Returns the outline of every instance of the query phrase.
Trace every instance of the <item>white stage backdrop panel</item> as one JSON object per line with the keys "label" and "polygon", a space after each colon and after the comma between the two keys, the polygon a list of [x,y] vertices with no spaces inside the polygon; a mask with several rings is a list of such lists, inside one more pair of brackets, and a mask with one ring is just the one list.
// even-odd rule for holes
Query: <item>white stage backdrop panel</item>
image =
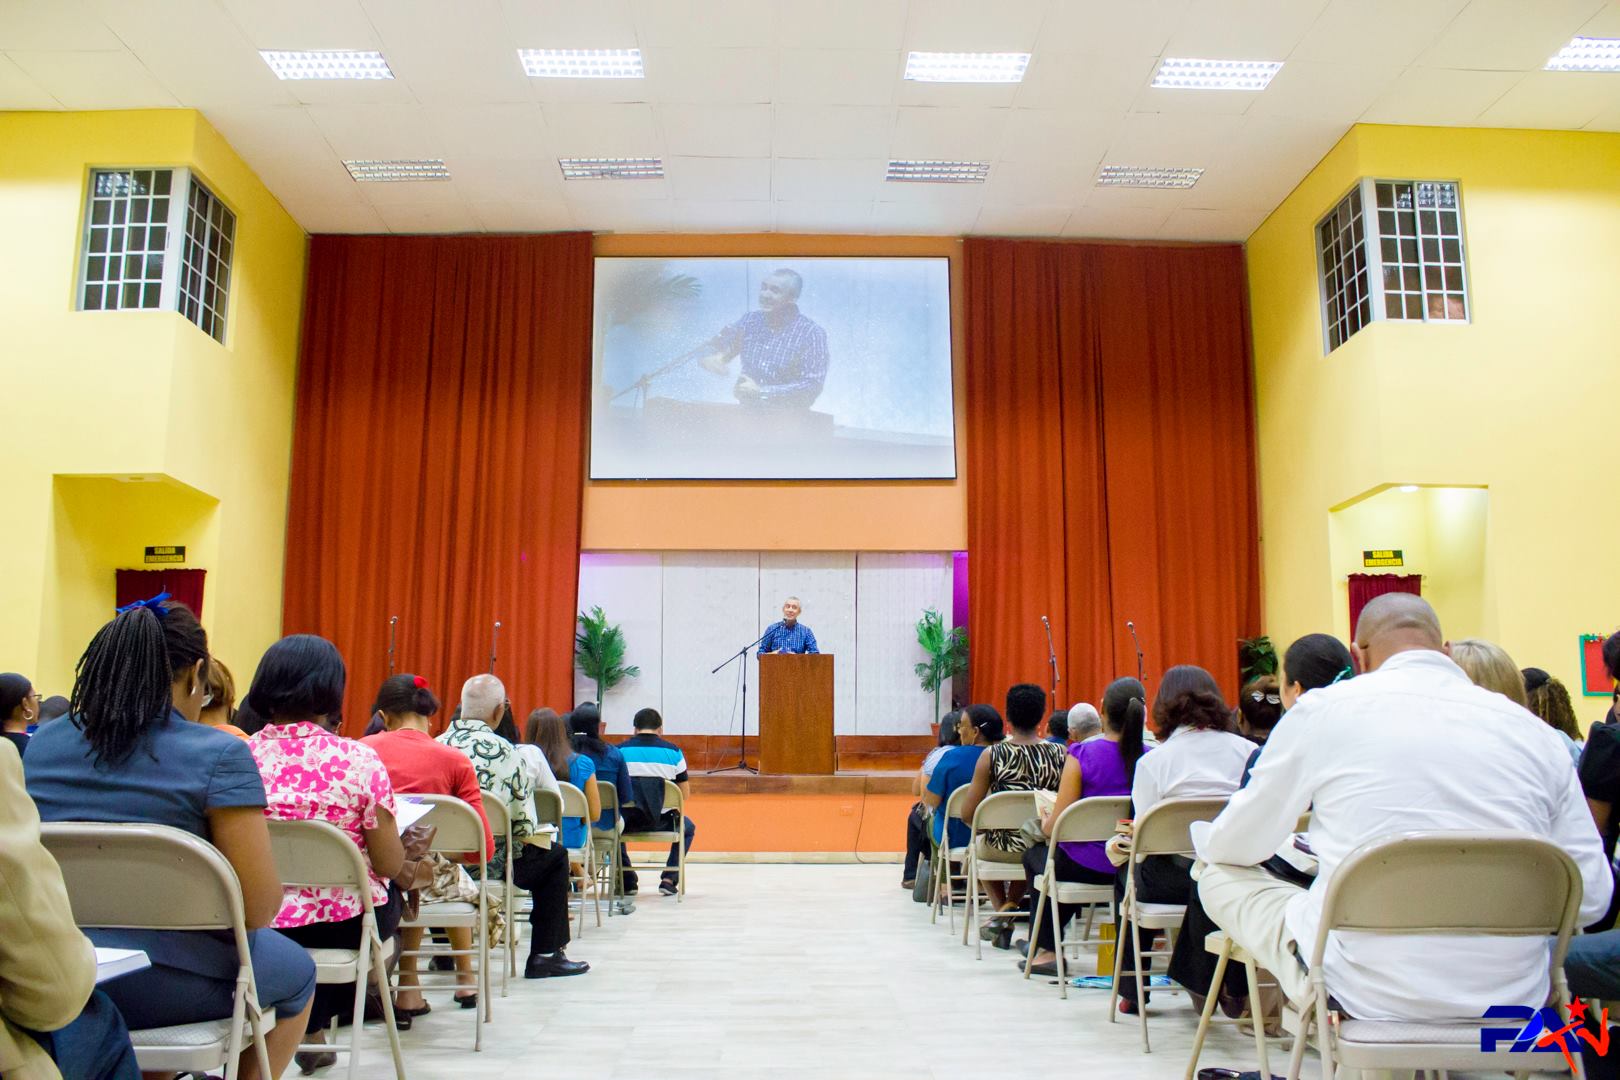
{"label": "white stage backdrop panel", "polygon": [[[856,653],[852,669],[857,673],[854,734],[928,734],[933,721],[933,695],[924,693],[913,668],[927,657],[916,641],[915,625],[929,606],[941,612],[950,627],[952,607],[952,562],[950,553],[862,553],[858,559]],[[941,693],[941,712],[949,710],[949,682]]]}
{"label": "white stage backdrop panel", "polygon": [[[579,584],[579,608],[583,612],[600,605],[611,621],[621,626],[626,638],[626,665],[640,668],[640,676],[627,679],[608,692],[603,703],[603,715],[611,734],[629,734],[634,713],[642,707],[660,707],[663,697],[663,559],[658,553],[584,553],[581,557]],[[576,668],[574,702],[546,703],[562,712],[578,702],[595,700],[595,685]],[[517,718],[521,730],[526,715]]]}
{"label": "white stage backdrop panel", "polygon": [[[765,552],[760,554],[760,630],[781,619],[781,604],[788,595],[798,595],[803,605],[801,621],[814,631],[820,652],[834,655],[834,709],[836,734],[856,734],[856,554],[850,553]],[[758,660],[752,660],[751,685],[758,685]],[[750,733],[756,732],[755,717],[750,717]]]}
{"label": "white stage backdrop panel", "polygon": [[[760,557],[757,552],[668,552],[663,554],[663,712],[668,731],[675,734],[736,734],[738,722],[732,717],[739,665],[734,663],[712,676],[709,671],[725,658],[760,635],[764,624],[759,623]],[[748,732],[757,732],[757,666],[750,661]]]}

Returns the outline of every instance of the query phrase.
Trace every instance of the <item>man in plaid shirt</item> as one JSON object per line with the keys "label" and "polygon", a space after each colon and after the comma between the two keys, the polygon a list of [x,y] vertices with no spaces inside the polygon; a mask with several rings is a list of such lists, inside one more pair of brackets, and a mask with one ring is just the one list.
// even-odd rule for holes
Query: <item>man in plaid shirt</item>
{"label": "man in plaid shirt", "polygon": [[741,356],[740,375],[732,391],[741,404],[809,409],[823,390],[829,363],[826,331],[799,311],[797,303],[803,287],[802,277],[791,269],[778,269],[761,281],[758,311],[750,312],[712,339],[713,352],[701,361],[705,368],[720,376],[729,372],[731,359]]}

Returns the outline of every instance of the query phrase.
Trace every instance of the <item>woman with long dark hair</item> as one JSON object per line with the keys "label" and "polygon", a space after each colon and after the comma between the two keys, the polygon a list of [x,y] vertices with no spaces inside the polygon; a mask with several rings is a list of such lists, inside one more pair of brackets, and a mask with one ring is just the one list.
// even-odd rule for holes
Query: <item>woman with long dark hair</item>
{"label": "woman with long dark hair", "polygon": [[[264,785],[245,741],[197,722],[206,693],[209,653],[206,635],[188,608],[158,598],[124,609],[97,632],[78,663],[68,719],[42,727],[30,745],[26,782],[43,820],[157,824],[183,829],[213,844],[232,865],[240,882],[259,1000],[278,1020],[266,1036],[273,1077],[282,1074],[304,1035],[315,988],[314,964],[303,948],[268,927],[282,906],[283,893],[270,849]],[[224,1019],[230,1016],[239,961],[234,943],[213,934],[177,931],[91,930],[89,935],[99,946],[145,950],[153,966],[105,984],[131,1030]],[[263,1080],[251,1048],[238,1061],[242,1080]]]}
{"label": "woman with long dark hair", "polygon": [[[578,788],[585,794],[589,813],[593,822],[601,816],[600,798],[594,783],[595,769],[591,758],[574,750],[566,722],[551,709],[538,709],[530,714],[526,726],[526,741],[539,747],[554,775]],[[564,817],[562,824],[562,843],[565,848],[576,849],[583,847],[586,837],[585,820],[578,817]]]}

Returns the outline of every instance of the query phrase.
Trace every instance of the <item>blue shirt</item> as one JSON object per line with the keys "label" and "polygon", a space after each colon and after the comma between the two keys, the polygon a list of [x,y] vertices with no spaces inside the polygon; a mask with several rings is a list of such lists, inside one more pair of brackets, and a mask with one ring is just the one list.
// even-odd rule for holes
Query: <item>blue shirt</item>
{"label": "blue shirt", "polygon": [[758,401],[765,404],[810,407],[821,393],[826,378],[829,362],[826,333],[821,327],[798,311],[795,304],[783,308],[791,317],[777,328],[765,311],[753,311],[722,331],[715,340],[725,357],[741,355],[741,374],[754,380],[759,387]]}
{"label": "blue shirt", "polygon": [[[940,804],[935,810],[933,818],[934,840],[944,846],[943,836],[945,807],[952,792],[972,780],[978,759],[987,747],[977,745],[952,747],[937,763],[928,784],[928,790],[940,797]],[[959,820],[952,820],[949,848],[965,847],[971,838],[969,826]]]}
{"label": "blue shirt", "polygon": [[[44,726],[31,740],[25,766],[26,787],[43,820],[170,825],[209,841],[208,812],[215,809],[268,805],[260,774],[247,742],[217,728],[188,721],[174,711],[147,728],[129,756],[115,765],[96,761],[89,741],[69,716]],[[212,977],[235,977],[237,952],[228,935],[178,931],[90,930],[87,934],[97,946],[145,950],[153,962]]]}
{"label": "blue shirt", "polygon": [[[625,758],[619,749],[601,742],[601,750],[587,749],[581,751],[593,761],[596,781],[612,785],[616,790],[620,809],[635,803],[635,793]],[[615,814],[610,808],[605,807],[596,827],[610,831],[615,827]]]}
{"label": "blue shirt", "polygon": [[[575,753],[570,760],[568,782],[583,792],[589,791],[587,785],[594,782],[596,767],[591,757],[581,753]],[[562,823],[562,843],[566,849],[578,849],[584,847],[586,840],[586,831],[584,819],[579,817],[564,817]]]}
{"label": "blue shirt", "polygon": [[796,622],[790,627],[779,621],[771,626],[765,633],[756,655],[762,655],[772,652],[802,653],[817,654],[819,649],[813,632],[801,622]]}

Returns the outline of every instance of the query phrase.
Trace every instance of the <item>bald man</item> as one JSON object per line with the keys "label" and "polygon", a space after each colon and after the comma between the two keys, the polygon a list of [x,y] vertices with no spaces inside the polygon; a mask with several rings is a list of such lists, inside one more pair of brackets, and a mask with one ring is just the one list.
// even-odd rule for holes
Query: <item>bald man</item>
{"label": "bald man", "polygon": [[[1210,826],[1195,826],[1199,896],[1212,919],[1275,975],[1284,992],[1297,1004],[1308,992],[1306,961],[1314,947],[1327,886],[1342,859],[1364,842],[1397,833],[1424,830],[1524,831],[1554,842],[1573,857],[1585,882],[1580,926],[1606,911],[1612,881],[1592,819],[1557,733],[1507,698],[1476,687],[1443,650],[1444,637],[1435,611],[1420,597],[1392,593],[1369,602],[1358,622],[1352,653],[1360,676],[1304,695],[1271,735],[1250,780]],[[1353,1018],[1415,1021],[1478,1018],[1492,1005],[1543,1005],[1548,993],[1548,946],[1545,939],[1338,934],[1327,946],[1323,975],[1329,992]],[[1320,862],[1320,874],[1309,891],[1277,879],[1257,865],[1277,851],[1306,809],[1312,809],[1309,843]]]}

